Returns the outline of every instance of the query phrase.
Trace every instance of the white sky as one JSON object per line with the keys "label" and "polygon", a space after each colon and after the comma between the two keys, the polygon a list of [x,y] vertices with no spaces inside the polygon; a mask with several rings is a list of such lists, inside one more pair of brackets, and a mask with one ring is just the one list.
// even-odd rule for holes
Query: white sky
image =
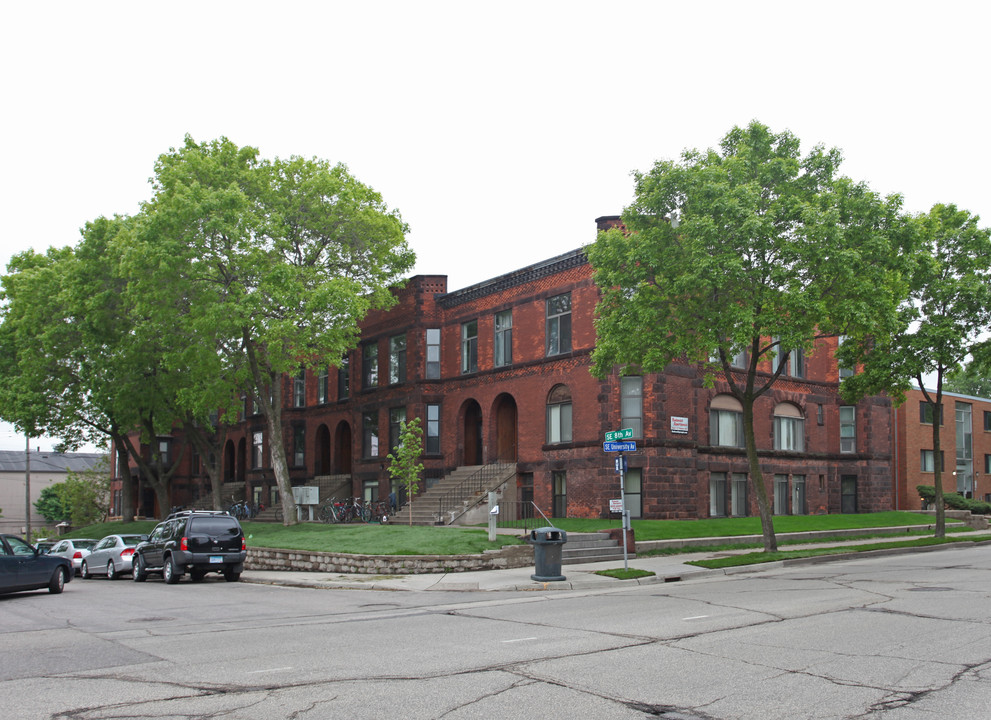
{"label": "white sky", "polygon": [[[377,189],[411,226],[409,241],[418,257],[415,273],[448,275],[451,291],[567,251],[594,240],[596,216],[619,214],[632,198],[631,171],[677,156],[685,147],[713,147],[730,128],[757,119],[778,131],[789,128],[809,148],[818,142],[844,150],[842,172],[884,193],[901,193],[910,212],[948,201],[991,219],[991,144],[987,111],[990,5],[970,1],[696,2],[504,2],[484,5],[468,2],[178,2],[5,2],[0,10],[3,166],[0,172],[0,262],[4,269],[13,252],[76,244],[82,224],[101,215],[133,214],[148,196],[155,158],[191,134],[198,142],[226,136],[239,145],[256,145],[264,157],[303,155],[344,162],[357,178]],[[0,425],[0,449],[24,449],[24,438]],[[48,450],[50,440],[31,443]]]}

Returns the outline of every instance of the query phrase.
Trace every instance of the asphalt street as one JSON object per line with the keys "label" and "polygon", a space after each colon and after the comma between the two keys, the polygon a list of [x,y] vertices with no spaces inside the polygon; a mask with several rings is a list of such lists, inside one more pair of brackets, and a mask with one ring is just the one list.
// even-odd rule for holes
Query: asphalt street
{"label": "asphalt street", "polygon": [[168,586],[155,578],[143,584],[99,579],[72,582],[62,596],[33,593],[0,598],[0,709],[17,720],[123,718],[510,718],[879,718],[897,720],[987,716],[991,708],[991,547],[974,546],[921,553],[851,557],[822,564],[761,566],[732,574],[701,572],[641,585],[622,583],[564,589],[403,591],[233,583],[219,579]]}

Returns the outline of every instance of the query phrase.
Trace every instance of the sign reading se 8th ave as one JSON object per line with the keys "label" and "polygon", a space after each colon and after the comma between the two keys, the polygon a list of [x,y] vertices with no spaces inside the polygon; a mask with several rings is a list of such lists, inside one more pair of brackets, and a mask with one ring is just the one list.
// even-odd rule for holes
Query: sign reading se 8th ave
{"label": "sign reading se 8th ave", "polygon": [[633,428],[626,428],[621,430],[606,432],[604,439],[605,441],[609,442],[621,440],[625,440],[633,438]]}

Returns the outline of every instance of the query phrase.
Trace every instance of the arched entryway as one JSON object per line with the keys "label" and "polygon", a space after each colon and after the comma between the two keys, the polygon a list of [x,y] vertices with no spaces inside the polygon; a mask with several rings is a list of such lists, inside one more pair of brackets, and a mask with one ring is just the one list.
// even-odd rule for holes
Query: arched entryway
{"label": "arched entryway", "polygon": [[482,413],[479,404],[474,400],[467,400],[463,408],[463,456],[462,465],[483,465],[482,418]]}
{"label": "arched entryway", "polygon": [[337,427],[335,433],[333,470],[333,474],[350,474],[352,471],[352,433],[350,425],[346,422],[342,421]]}
{"label": "arched entryway", "polygon": [[238,443],[236,463],[235,464],[235,481],[241,483],[245,482],[246,476],[246,465],[247,459],[246,440],[245,438],[241,438]]}
{"label": "arched entryway", "polygon": [[331,472],[331,447],[330,432],[326,425],[322,424],[317,428],[316,434],[315,475],[329,475]]}
{"label": "arched entryway", "polygon": [[518,417],[517,406],[514,398],[506,393],[498,397],[495,404],[496,434],[496,452],[498,462],[513,463],[517,462],[518,442]]}

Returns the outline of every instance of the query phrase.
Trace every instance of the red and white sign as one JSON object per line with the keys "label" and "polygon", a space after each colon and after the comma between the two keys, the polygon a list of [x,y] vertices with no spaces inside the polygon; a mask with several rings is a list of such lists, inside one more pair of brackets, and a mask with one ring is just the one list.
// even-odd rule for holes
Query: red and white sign
{"label": "red and white sign", "polygon": [[678,417],[672,416],[670,419],[671,432],[674,434],[688,434],[688,417]]}

